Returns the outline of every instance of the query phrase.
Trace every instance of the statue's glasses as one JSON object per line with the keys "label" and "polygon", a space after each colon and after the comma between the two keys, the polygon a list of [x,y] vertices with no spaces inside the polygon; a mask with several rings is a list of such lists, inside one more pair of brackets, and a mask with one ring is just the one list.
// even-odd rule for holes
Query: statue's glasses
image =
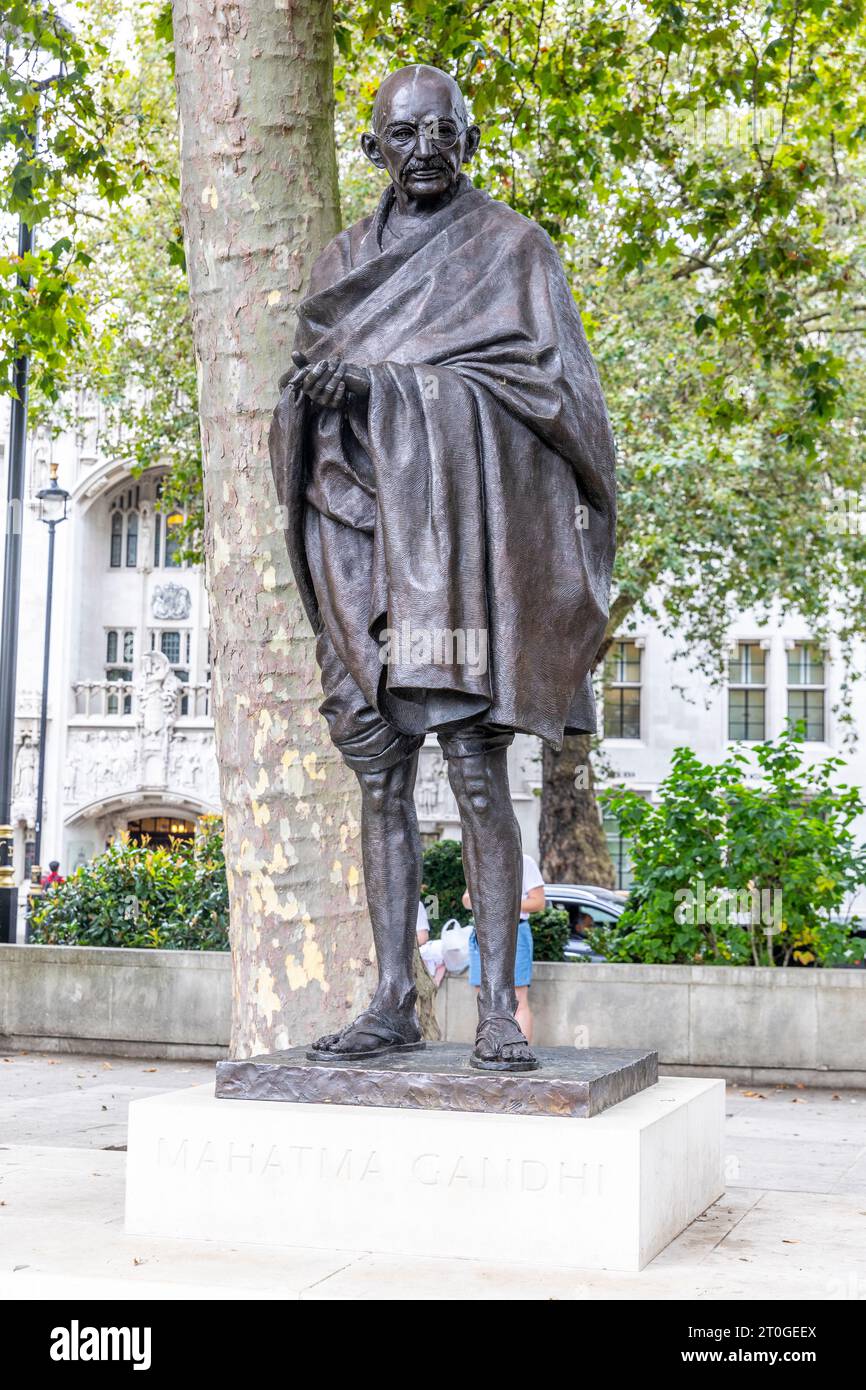
{"label": "statue's glasses", "polygon": [[415,146],[420,135],[424,134],[433,146],[440,151],[450,150],[456,145],[466,126],[449,119],[435,119],[417,124],[409,122],[398,122],[388,126],[377,135],[391,145],[402,150],[409,150]]}

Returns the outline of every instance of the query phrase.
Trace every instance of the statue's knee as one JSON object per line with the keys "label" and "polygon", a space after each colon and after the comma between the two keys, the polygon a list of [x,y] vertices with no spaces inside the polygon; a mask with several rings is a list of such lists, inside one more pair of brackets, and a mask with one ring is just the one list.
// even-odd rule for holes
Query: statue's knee
{"label": "statue's knee", "polygon": [[358,776],[361,787],[363,804],[365,809],[374,813],[381,813],[412,802],[413,787],[408,767],[404,762],[395,767],[373,772],[359,772]]}
{"label": "statue's knee", "polygon": [[462,758],[449,761],[449,779],[459,808],[477,818],[483,818],[489,815],[495,806],[492,782],[488,769],[484,764],[471,758]]}

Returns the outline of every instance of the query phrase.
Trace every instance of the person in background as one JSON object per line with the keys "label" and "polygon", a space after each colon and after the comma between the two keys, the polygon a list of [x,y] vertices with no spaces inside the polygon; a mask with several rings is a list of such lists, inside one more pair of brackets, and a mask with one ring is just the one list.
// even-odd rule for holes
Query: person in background
{"label": "person in background", "polygon": [[41,878],[41,886],[45,888],[66,882],[59,872],[60,866],[59,861],[55,860],[49,862],[49,873]]}
{"label": "person in background", "polygon": [[[537,864],[530,856],[523,854],[523,867],[522,890],[515,962],[515,990],[517,998],[516,1020],[528,1042],[532,1041],[533,1022],[529,999],[529,989],[532,977],[533,953],[533,942],[529,919],[530,914],[545,910],[544,881]],[[480,954],[474,929],[469,939],[469,982],[476,990],[480,990],[481,978]],[[471,900],[468,888],[462,898],[464,907],[471,910]]]}
{"label": "person in background", "polygon": [[429,921],[423,901],[419,901],[416,929],[419,949],[427,971],[438,989],[446,973],[441,940],[430,941]]}

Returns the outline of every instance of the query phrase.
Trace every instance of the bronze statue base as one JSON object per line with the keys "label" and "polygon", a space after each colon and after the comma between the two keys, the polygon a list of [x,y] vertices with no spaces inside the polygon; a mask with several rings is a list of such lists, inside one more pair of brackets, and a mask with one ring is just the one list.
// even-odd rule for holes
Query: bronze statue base
{"label": "bronze statue base", "polygon": [[608,1048],[573,1049],[569,1048],[535,1049],[541,1069],[529,1073],[477,1071],[470,1066],[471,1048],[468,1044],[430,1043],[423,1050],[358,1061],[310,1060],[302,1048],[217,1063],[216,1098],[385,1107],[588,1118],[655,1084],[658,1078],[658,1054],[653,1050]]}

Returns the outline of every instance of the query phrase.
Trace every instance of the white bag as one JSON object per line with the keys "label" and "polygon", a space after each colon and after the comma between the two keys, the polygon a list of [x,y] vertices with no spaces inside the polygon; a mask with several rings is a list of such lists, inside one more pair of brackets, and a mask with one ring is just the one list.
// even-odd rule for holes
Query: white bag
{"label": "white bag", "polygon": [[473,929],[471,925],[462,926],[457,919],[450,919],[443,925],[440,937],[443,953],[443,961],[449,973],[460,974],[469,967],[469,939]]}

